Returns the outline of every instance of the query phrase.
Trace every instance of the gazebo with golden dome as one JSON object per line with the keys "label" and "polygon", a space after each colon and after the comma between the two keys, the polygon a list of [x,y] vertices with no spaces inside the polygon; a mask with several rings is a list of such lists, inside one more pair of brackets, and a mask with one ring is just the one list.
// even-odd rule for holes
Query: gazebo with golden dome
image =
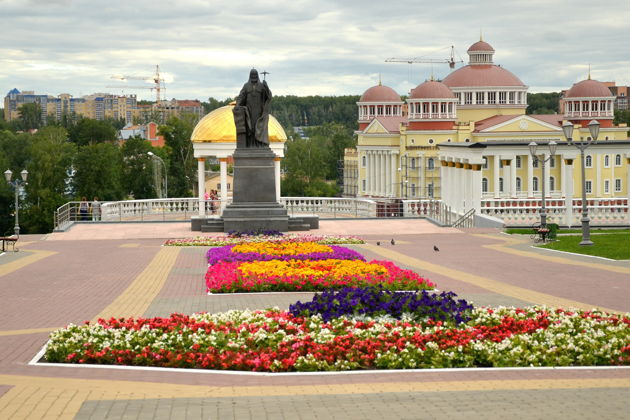
{"label": "gazebo with golden dome", "polygon": [[[201,119],[194,129],[191,138],[193,144],[194,156],[198,162],[198,194],[200,203],[199,210],[199,217],[205,217],[205,160],[209,157],[216,157],[220,164],[220,191],[221,209],[227,205],[227,166],[228,158],[232,156],[236,148],[236,130],[233,115],[234,101],[228,105],[214,110]],[[268,127],[269,133],[270,148],[276,156],[274,161],[276,192],[276,198],[280,199],[280,159],[284,157],[284,144],[287,138],[285,131],[278,121],[270,114]]]}

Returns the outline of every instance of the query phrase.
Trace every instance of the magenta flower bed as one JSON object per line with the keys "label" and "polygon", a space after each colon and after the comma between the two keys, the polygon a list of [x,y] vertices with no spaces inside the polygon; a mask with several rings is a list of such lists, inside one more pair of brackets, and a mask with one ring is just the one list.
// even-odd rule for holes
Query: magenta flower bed
{"label": "magenta flower bed", "polygon": [[329,259],[352,260],[356,259],[365,261],[364,257],[356,251],[341,246],[329,245],[333,252],[319,252],[291,255],[276,255],[251,252],[241,253],[232,251],[232,248],[237,245],[229,245],[221,247],[212,248],[207,252],[206,256],[210,265],[214,265],[221,262],[245,262],[260,261],[281,260],[285,261],[294,260],[322,260]]}

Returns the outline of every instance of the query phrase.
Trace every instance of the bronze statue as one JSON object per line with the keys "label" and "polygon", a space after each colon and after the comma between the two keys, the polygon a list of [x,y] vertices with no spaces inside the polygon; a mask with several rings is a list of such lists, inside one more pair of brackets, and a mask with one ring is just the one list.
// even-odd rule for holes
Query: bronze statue
{"label": "bronze statue", "polygon": [[[265,80],[261,82],[256,69],[251,69],[250,74],[249,81],[244,85],[236,99],[236,105],[233,110],[237,134],[237,147],[243,146],[248,148],[263,147],[269,147],[268,128],[270,108],[272,96],[271,92]],[[244,136],[245,142],[240,141]]]}

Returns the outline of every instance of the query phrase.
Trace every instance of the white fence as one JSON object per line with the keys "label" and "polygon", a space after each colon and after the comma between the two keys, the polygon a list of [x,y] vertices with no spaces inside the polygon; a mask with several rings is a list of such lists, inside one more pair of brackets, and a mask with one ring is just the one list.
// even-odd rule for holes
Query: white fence
{"label": "white fence", "polygon": [[[540,210],[542,203],[540,199],[493,199],[491,200],[482,200],[481,213],[501,219],[508,226],[530,226],[540,222]],[[604,226],[611,226],[630,225],[629,203],[627,198],[613,199],[597,198],[599,199],[587,199],[588,213],[591,225]],[[546,199],[547,223],[555,223],[565,226],[577,226],[581,225],[582,200],[577,198],[570,200],[550,198]]]}
{"label": "white fence", "polygon": [[[316,215],[323,219],[401,217],[422,217],[431,218],[443,225],[447,225],[456,218],[444,204],[435,200],[414,200],[386,199],[378,200],[355,198],[283,197],[279,202],[286,207],[288,215]],[[79,201],[72,201],[58,208],[54,216],[55,230],[63,230],[75,222],[170,221],[185,221],[198,214],[199,199],[195,198],[172,198],[168,199],[131,200],[101,203],[100,211],[95,209],[90,203],[89,211],[81,213]],[[207,216],[215,215],[220,216],[222,207],[220,201],[205,201],[205,212]]]}

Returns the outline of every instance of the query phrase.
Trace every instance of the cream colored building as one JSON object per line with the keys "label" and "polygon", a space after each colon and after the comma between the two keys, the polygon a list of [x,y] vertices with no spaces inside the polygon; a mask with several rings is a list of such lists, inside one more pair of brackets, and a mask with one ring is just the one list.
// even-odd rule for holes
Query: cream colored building
{"label": "cream colored building", "polygon": [[[405,103],[393,89],[379,84],[368,89],[358,102],[359,123],[357,152],[359,163],[358,195],[377,199],[400,198],[409,200],[426,199],[440,199],[460,215],[474,208],[477,212],[501,218],[508,224],[529,224],[536,220],[544,183],[546,203],[551,209],[551,220],[564,224],[575,224],[582,191],[581,169],[578,149],[566,141],[561,125],[568,121],[574,124],[573,139],[587,138],[590,134],[587,128],[589,121],[598,120],[600,127],[598,141],[586,150],[586,186],[589,205],[597,208],[606,216],[602,223],[612,225],[627,219],[630,177],[630,143],[626,125],[614,126],[612,122],[615,98],[604,84],[589,78],[576,84],[566,92],[564,113],[553,115],[525,115],[528,87],[515,75],[494,63],[494,49],[481,39],[468,49],[469,64],[454,71],[441,81],[428,80],[411,91]],[[549,153],[547,145],[551,140],[559,144],[554,155],[546,164],[544,180],[541,167],[530,155],[528,144],[535,141],[538,145],[538,154]]]}

